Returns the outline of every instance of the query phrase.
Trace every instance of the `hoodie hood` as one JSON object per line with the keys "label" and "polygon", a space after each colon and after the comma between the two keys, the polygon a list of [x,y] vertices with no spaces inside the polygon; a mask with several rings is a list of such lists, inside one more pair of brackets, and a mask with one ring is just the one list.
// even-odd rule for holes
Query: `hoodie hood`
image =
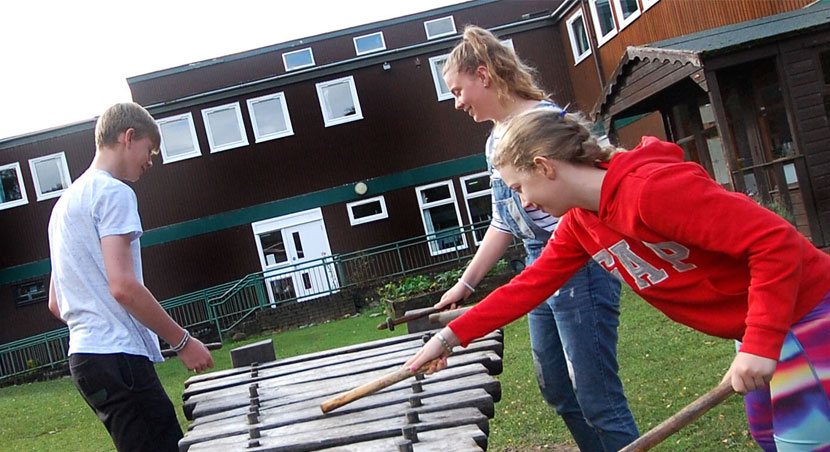
{"label": "hoodie hood", "polygon": [[674,143],[664,142],[653,136],[643,136],[639,145],[630,150],[616,153],[608,164],[607,171],[601,190],[599,215],[601,219],[614,212],[608,211],[610,204],[609,200],[619,195],[622,186],[627,184],[626,191],[631,188],[635,188],[645,181],[656,171],[663,171],[667,169],[666,164],[687,164],[684,160],[684,154],[682,149]]}

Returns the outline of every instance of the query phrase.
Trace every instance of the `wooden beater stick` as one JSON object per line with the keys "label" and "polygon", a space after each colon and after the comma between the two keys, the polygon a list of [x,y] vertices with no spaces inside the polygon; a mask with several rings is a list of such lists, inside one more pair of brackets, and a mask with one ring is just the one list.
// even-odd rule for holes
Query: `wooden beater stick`
{"label": "wooden beater stick", "polygon": [[646,451],[657,445],[667,438],[695,420],[709,410],[722,402],[731,396],[734,392],[730,381],[727,380],[721,383],[716,387],[694,401],[669,418],[667,419],[627,446],[619,451],[624,452]]}
{"label": "wooden beater stick", "polygon": [[428,362],[423,365],[414,372],[407,368],[402,368],[392,373],[383,376],[321,403],[320,408],[324,414],[366,396],[425,371],[435,362],[441,358],[437,358]]}

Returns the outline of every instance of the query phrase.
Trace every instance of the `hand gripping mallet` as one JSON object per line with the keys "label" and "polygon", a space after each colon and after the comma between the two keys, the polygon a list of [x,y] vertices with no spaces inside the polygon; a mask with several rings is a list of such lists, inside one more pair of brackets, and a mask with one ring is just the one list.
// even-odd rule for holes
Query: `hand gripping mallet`
{"label": "hand gripping mallet", "polygon": [[321,403],[320,408],[324,414],[366,396],[425,371],[435,362],[442,358],[437,358],[426,363],[413,372],[408,368],[402,368],[392,373],[383,376]]}
{"label": "hand gripping mallet", "polygon": [[695,420],[712,408],[716,406],[731,396],[734,392],[730,381],[728,380],[721,383],[716,387],[697,399],[627,446],[619,451],[624,452],[646,451],[657,445],[667,438]]}

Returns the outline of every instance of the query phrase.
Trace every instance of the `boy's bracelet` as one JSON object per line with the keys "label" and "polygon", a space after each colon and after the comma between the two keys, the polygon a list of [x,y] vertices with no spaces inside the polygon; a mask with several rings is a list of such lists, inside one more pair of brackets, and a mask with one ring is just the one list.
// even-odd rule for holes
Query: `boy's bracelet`
{"label": "boy's bracelet", "polygon": [[440,331],[436,333],[435,332],[435,337],[437,337],[442,346],[448,354],[452,354],[452,348],[448,342],[443,336]]}
{"label": "boy's bracelet", "polygon": [[459,282],[463,285],[472,293],[476,292],[475,291],[474,287],[462,279],[459,279],[458,282]]}
{"label": "boy's bracelet", "polygon": [[171,347],[171,351],[178,353],[184,349],[189,342],[191,338],[191,336],[188,330],[184,329],[184,335],[178,345]]}

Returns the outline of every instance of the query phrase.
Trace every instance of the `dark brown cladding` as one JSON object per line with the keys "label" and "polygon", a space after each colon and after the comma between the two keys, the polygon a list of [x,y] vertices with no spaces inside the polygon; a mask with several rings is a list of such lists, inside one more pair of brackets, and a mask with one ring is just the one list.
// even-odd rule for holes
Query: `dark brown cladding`
{"label": "dark brown cladding", "polygon": [[75,180],[85,171],[92,161],[95,152],[93,124],[91,122],[88,127],[82,127],[82,130],[67,134],[60,134],[10,147],[0,149],[0,166],[15,162],[19,163],[28,200],[28,204],[0,211],[0,268],[5,268],[42,259],[49,254],[46,228],[53,207],[58,198],[38,201],[28,160],[62,152],[65,156],[71,179]]}
{"label": "dark brown cladding", "polygon": [[[187,112],[192,113],[202,156],[169,164],[158,163],[135,187],[139,196],[145,228],[149,229],[338,186],[467,156],[481,154],[490,125],[473,123],[465,114],[455,110],[453,100],[438,101],[428,59],[445,51],[395,62],[387,72],[377,65],[326,78],[314,79],[277,90],[262,91],[164,115],[169,116]],[[517,51],[532,64],[537,65],[546,89],[553,93],[555,100],[564,103],[572,101],[567,73],[549,57],[559,47],[550,28],[541,28],[512,36]],[[240,104],[250,145],[211,154],[201,114],[202,109],[235,102]],[[349,75],[353,76],[364,119],[330,127],[324,127],[315,84]],[[255,144],[246,100],[280,91],[284,93],[295,135]]]}
{"label": "dark brown cladding", "polygon": [[179,71],[175,69],[133,77],[128,80],[134,101],[144,105],[152,105],[247,82],[285,74],[282,57],[283,53],[311,47],[316,67],[356,58],[352,37],[383,31],[387,50],[397,49],[427,42],[423,22],[452,15],[459,34],[466,24],[474,24],[487,28],[521,20],[524,14],[534,15],[555,10],[563,0],[483,1],[479,0],[439,9],[416,20],[406,17],[306,38],[234,55],[219,57],[214,60],[191,64],[191,68]]}

